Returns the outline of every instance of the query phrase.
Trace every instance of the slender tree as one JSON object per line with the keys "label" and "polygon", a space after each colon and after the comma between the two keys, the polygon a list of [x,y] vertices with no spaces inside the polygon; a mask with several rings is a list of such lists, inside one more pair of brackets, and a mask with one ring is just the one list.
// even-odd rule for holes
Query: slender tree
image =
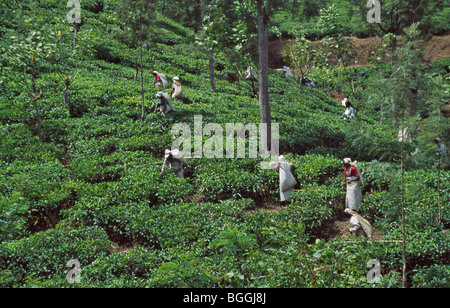
{"label": "slender tree", "polygon": [[268,29],[269,22],[276,10],[284,7],[288,7],[293,1],[284,0],[256,0],[256,1],[258,32],[258,48],[259,70],[259,93],[260,113],[261,123],[267,124],[267,145],[266,149],[271,153],[272,149],[271,144],[272,129],[271,124],[272,120],[269,95],[269,67],[268,62],[269,52]]}
{"label": "slender tree", "polygon": [[[411,143],[413,134],[416,130],[418,117],[416,117],[416,106],[410,106],[417,103],[415,93],[411,91],[415,86],[419,77],[415,68],[420,65],[420,58],[417,57],[418,51],[415,47],[419,33],[418,28],[418,24],[414,24],[405,30],[406,38],[406,44],[404,48],[398,49],[398,61],[394,67],[392,75],[390,78],[392,92],[394,96],[392,100],[393,104],[392,113],[393,111],[393,122],[399,123],[399,138],[401,146],[401,153],[400,157],[401,169],[401,189],[401,215],[402,237],[402,283],[403,287],[407,286],[406,234],[406,216],[405,209],[406,205],[405,196],[405,186],[404,179],[405,163],[410,157],[405,150],[406,143]],[[395,132],[397,127],[395,126]]]}
{"label": "slender tree", "polygon": [[214,1],[205,1],[206,6],[203,10],[203,20],[201,30],[197,31],[196,41],[198,45],[208,52],[209,68],[209,76],[211,91],[216,92],[217,90],[215,75],[215,64],[214,55],[216,49],[225,50],[231,41],[232,34],[230,24],[231,22],[224,12],[230,9],[225,7],[225,4],[218,0]]}
{"label": "slender tree", "polygon": [[42,120],[38,101],[44,96],[43,88],[38,89],[38,80],[43,67],[49,62],[56,49],[56,32],[47,25],[43,24],[38,20],[30,17],[28,22],[32,27],[27,27],[26,36],[24,37],[17,34],[8,36],[11,44],[4,52],[7,56],[5,62],[7,70],[13,70],[22,74],[22,79],[26,87],[25,87],[32,102],[36,113],[36,118],[39,132],[42,128]]}
{"label": "slender tree", "polygon": [[[260,113],[261,123],[267,125],[267,144],[264,146],[269,153],[272,151],[271,146],[271,121],[272,123],[269,93],[269,63],[268,59],[269,45],[268,34],[269,22],[276,11],[282,8],[287,8],[297,2],[292,0],[245,0],[247,1],[234,2],[235,14],[241,20],[235,21],[235,38],[247,37],[247,40],[253,37],[249,30],[256,28],[258,41],[257,45],[258,55],[259,77],[259,93]],[[243,43],[238,43],[239,48],[243,47]],[[256,20],[256,27],[253,26]]]}
{"label": "slender tree", "polygon": [[137,78],[138,71],[137,64],[137,58],[140,57],[141,87],[142,109],[141,120],[145,120],[145,98],[144,81],[143,62],[145,42],[151,38],[155,19],[155,3],[150,0],[122,0],[117,9],[118,16],[122,23],[122,30],[131,42],[131,46],[138,47],[138,54],[135,59],[136,66],[135,81]]}
{"label": "slender tree", "polygon": [[267,149],[270,154],[271,148],[271,130],[271,121],[272,123],[269,95],[268,54],[269,50],[268,35],[268,25],[270,17],[267,5],[263,0],[257,0],[257,12],[258,34],[258,44],[259,66],[259,95],[260,111],[261,123],[267,124]]}
{"label": "slender tree", "polygon": [[58,75],[60,80],[63,85],[62,95],[63,97],[63,102],[65,106],[69,106],[69,89],[70,87],[76,79],[80,71],[79,66],[79,55],[82,48],[88,48],[91,46],[86,42],[90,40],[90,31],[84,35],[89,38],[82,42],[87,44],[78,44],[72,45],[68,36],[68,31],[63,31],[68,27],[63,24],[56,24],[55,29],[57,36],[55,55],[51,60],[53,67]]}

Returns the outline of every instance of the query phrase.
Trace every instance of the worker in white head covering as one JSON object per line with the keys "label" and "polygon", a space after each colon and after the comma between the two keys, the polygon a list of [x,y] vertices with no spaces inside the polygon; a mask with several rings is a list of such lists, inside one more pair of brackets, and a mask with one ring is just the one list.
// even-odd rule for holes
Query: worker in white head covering
{"label": "worker in white head covering", "polygon": [[177,99],[179,102],[184,103],[185,97],[186,99],[184,92],[183,93],[181,82],[179,77],[174,77],[173,80],[173,85],[171,94],[172,98]]}
{"label": "worker in white head covering", "polygon": [[357,212],[347,208],[346,207],[345,212],[351,215],[350,222],[350,226],[349,231],[353,234],[359,236],[365,236],[369,238],[370,240],[373,236],[374,230],[370,223]]}
{"label": "worker in white head covering", "polygon": [[372,236],[372,228],[369,222],[362,217],[358,212],[358,207],[362,200],[362,194],[361,187],[363,183],[361,171],[359,169],[356,161],[353,162],[350,158],[343,158],[344,172],[344,178],[341,184],[345,184],[343,183],[346,182],[346,187],[345,212],[351,215],[350,224],[350,232],[356,235],[367,235],[370,239]]}
{"label": "worker in white head covering", "polygon": [[339,117],[339,119],[343,119],[344,121],[348,122],[352,119],[356,117],[356,112],[348,98],[345,98],[341,103],[342,105],[346,107],[346,109],[343,114]]}
{"label": "worker in white head covering", "polygon": [[293,164],[292,162],[288,163],[282,154],[278,159],[278,162],[271,162],[270,165],[271,168],[278,171],[279,175],[280,195],[280,200],[284,203],[290,200],[291,196],[294,191],[294,188],[297,183],[291,171]]}
{"label": "worker in white head covering", "polygon": [[306,79],[305,85],[308,87],[313,88],[315,88],[316,87],[314,82],[310,79],[308,79],[310,78]]}
{"label": "worker in white head covering", "polygon": [[293,78],[294,76],[289,68],[285,66],[283,66],[283,72],[286,77],[288,77]]}
{"label": "worker in white head covering", "polygon": [[362,201],[362,193],[361,189],[362,181],[362,176],[358,170],[357,163],[353,163],[350,158],[346,158],[343,160],[344,170],[344,178],[341,184],[342,186],[346,182],[347,191],[346,192],[346,208],[357,211],[359,203]]}
{"label": "worker in white head covering", "polygon": [[156,71],[152,71],[154,72],[152,73],[155,78],[154,84],[157,88],[162,89],[164,89],[168,87],[168,83],[167,79],[165,75]]}
{"label": "worker in white head covering", "polygon": [[153,112],[160,112],[158,113],[166,115],[169,113],[174,111],[175,109],[171,102],[170,98],[168,94],[160,91],[156,95],[157,99],[157,103],[155,107],[155,111]]}
{"label": "worker in white head covering", "polygon": [[167,163],[169,163],[169,166],[178,178],[183,179],[184,179],[184,175],[183,168],[184,167],[188,165],[186,161],[183,156],[179,153],[179,150],[165,150],[165,158],[160,175],[162,176],[166,167]]}

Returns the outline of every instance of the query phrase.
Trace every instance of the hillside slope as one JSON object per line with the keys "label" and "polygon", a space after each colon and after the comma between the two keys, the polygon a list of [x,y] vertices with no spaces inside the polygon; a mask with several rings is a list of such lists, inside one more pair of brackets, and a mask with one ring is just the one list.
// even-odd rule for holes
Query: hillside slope
{"label": "hillside slope", "polygon": [[[280,208],[278,175],[275,171],[261,169],[262,158],[190,158],[183,181],[170,172],[160,175],[164,152],[174,141],[171,131],[175,123],[187,123],[194,133],[194,117],[202,115],[203,124],[216,123],[225,128],[227,123],[259,123],[259,103],[251,94],[251,84],[235,77],[234,65],[221,53],[216,55],[217,93],[209,90],[207,52],[192,43],[192,31],[159,15],[157,23],[162,34],[149,43],[144,55],[145,119],[141,121],[141,84],[134,80],[134,60],[139,50],[116,38],[112,30],[115,23],[114,10],[106,8],[82,11],[89,15],[79,32],[80,38],[92,30],[94,37],[92,48],[75,60],[64,62],[64,67],[80,71],[70,90],[67,106],[62,99],[63,84],[51,62],[44,64],[36,84],[44,90],[39,104],[43,119],[42,133],[37,130],[35,111],[26,91],[21,72],[8,71],[1,79],[0,116],[0,286],[5,287],[239,287],[374,287],[366,279],[368,260],[383,259],[383,280],[377,287],[399,286],[398,272],[401,265],[400,228],[398,222],[397,183],[385,173],[400,169],[395,161],[380,163],[374,153],[365,152],[346,138],[349,131],[358,131],[363,126],[370,134],[365,142],[372,143],[371,136],[384,140],[387,148],[398,143],[395,135],[384,125],[379,124],[376,112],[362,115],[352,124],[337,120],[344,110],[329,95],[320,89],[301,87],[275,70],[270,72],[270,92],[273,121],[280,124],[280,152],[296,166],[293,172],[298,181],[292,202]],[[407,202],[409,279],[412,285],[445,284],[449,269],[448,249],[450,242],[447,230],[450,222],[449,209],[450,173],[442,170],[442,226],[435,223],[435,213],[437,178],[437,170],[410,169],[405,176]],[[356,243],[347,243],[348,235],[338,239],[324,234],[323,225],[343,216],[345,189],[339,185],[342,178],[342,158],[353,154],[367,159],[360,162],[365,174],[365,201],[361,210],[375,226],[387,244],[352,238]],[[152,70],[165,73],[169,80],[179,76],[191,105],[174,101],[175,111],[165,116],[153,113],[158,90],[153,85]],[[81,284],[67,282],[67,261],[78,259],[82,268]],[[51,20],[60,13],[56,10],[44,17]],[[203,135],[202,141],[205,148],[211,137]],[[2,24],[2,30],[9,34],[5,29],[14,30],[9,24]],[[214,148],[226,153],[225,143]],[[2,47],[8,43],[6,34],[0,41]],[[70,26],[61,31],[71,34]]]}

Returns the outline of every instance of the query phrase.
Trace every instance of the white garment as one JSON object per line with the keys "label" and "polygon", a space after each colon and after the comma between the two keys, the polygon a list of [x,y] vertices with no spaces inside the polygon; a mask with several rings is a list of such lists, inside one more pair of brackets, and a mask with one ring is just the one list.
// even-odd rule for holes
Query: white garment
{"label": "white garment", "polygon": [[356,232],[357,230],[361,229],[361,226],[359,220],[354,216],[352,216],[350,220],[350,230],[348,231],[352,232]]}
{"label": "white garment", "polygon": [[258,77],[255,71],[252,67],[248,67],[246,72],[246,76],[245,79],[254,81],[258,81]]}
{"label": "white garment", "polygon": [[168,82],[166,76],[163,74],[157,73],[157,74],[160,78],[161,79],[155,82],[156,87],[162,89],[166,89],[168,86]]}
{"label": "white garment", "polygon": [[361,184],[359,181],[355,181],[349,182],[350,180],[354,180],[357,178],[353,176],[345,178],[347,179],[346,205],[346,208],[348,208],[351,210],[358,210],[358,206],[362,201],[362,197]]}
{"label": "white garment", "polygon": [[158,92],[157,94],[158,102],[156,106],[157,110],[159,107],[160,112],[166,115],[171,112],[175,110],[171,102],[168,94],[164,92]]}
{"label": "white garment", "polygon": [[[370,223],[364,218],[356,212],[351,210],[347,208],[346,210],[345,208],[345,212],[351,215],[352,215],[350,225],[352,229],[350,231],[354,230],[356,231],[356,235],[360,235],[368,237],[370,239],[372,239],[374,231],[374,230]],[[356,221],[352,218],[357,218],[355,219],[359,222],[356,225]],[[361,226],[359,227],[361,228],[357,228],[357,225]]]}
{"label": "white garment", "polygon": [[293,78],[294,76],[290,70],[290,69],[285,66],[283,68],[283,72],[286,77],[290,77]]}
{"label": "white garment", "polygon": [[174,151],[166,150],[165,153],[165,159],[162,168],[163,172],[168,162],[171,169],[179,179],[184,179],[183,164],[183,160],[181,155],[178,150],[172,150]]}
{"label": "white garment", "polygon": [[400,129],[397,136],[399,142],[411,143],[412,141],[411,137],[409,133],[408,128],[404,128],[403,131]]}
{"label": "white garment", "polygon": [[[363,176],[358,166],[358,162],[356,161],[352,162],[350,158],[345,158],[343,162],[350,164],[350,168],[355,167],[360,179],[357,182],[355,176],[346,176],[347,187],[346,194],[346,208],[353,210],[358,210],[358,206],[362,201],[362,192],[361,188],[363,185]],[[352,169],[347,169],[350,170]]]}
{"label": "white garment", "polygon": [[292,164],[287,162],[283,156],[279,156],[279,163],[271,163],[271,168],[276,170],[279,172],[280,188],[280,201],[289,201],[291,196],[294,191],[294,188],[297,183],[291,171]]}
{"label": "white garment", "polygon": [[182,89],[181,83],[178,81],[176,81],[174,80],[172,91],[172,98],[174,98],[180,101],[181,102],[183,102],[185,98],[185,95]]}

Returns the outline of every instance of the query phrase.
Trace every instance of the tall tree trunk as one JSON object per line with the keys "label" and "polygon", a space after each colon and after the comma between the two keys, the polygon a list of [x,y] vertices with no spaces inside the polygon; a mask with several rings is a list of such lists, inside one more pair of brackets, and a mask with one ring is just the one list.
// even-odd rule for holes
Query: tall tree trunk
{"label": "tall tree trunk", "polygon": [[217,91],[215,79],[214,66],[214,52],[212,47],[209,51],[209,69],[210,81],[211,89],[214,93],[215,92]]}
{"label": "tall tree trunk", "polygon": [[258,97],[258,93],[255,86],[255,82],[252,77],[251,81],[252,85],[253,97],[259,98]]}
{"label": "tall tree trunk", "polygon": [[185,5],[185,10],[186,16],[188,19],[189,24],[191,24],[192,20],[192,16],[190,11],[189,8],[189,0],[186,0],[184,1]]}
{"label": "tall tree trunk", "polygon": [[[405,222],[406,224],[405,209],[405,202],[404,179],[404,174],[405,170],[404,165],[405,154],[404,151],[404,147],[407,135],[405,128],[405,109],[403,107],[401,117],[401,130],[402,134],[401,153],[401,205],[402,227],[402,263],[403,261],[402,270],[402,287],[406,289],[407,283],[407,278],[406,273],[407,269],[406,258],[406,229]],[[403,77],[404,87],[403,91],[407,92],[406,81],[406,72],[404,71]],[[405,101],[407,98],[405,96]]]}
{"label": "tall tree trunk", "polygon": [[201,0],[196,0],[195,3],[194,10],[195,24],[194,26],[195,34],[196,32],[197,34],[201,27],[203,22],[202,17]]}
{"label": "tall tree trunk", "polygon": [[71,84],[76,78],[79,72],[79,69],[77,72],[72,75],[67,77],[64,81],[64,85],[65,85],[63,92],[63,101],[65,106],[67,106],[69,103],[69,99],[68,90]]}
{"label": "tall tree trunk", "polygon": [[259,63],[259,95],[260,111],[261,123],[267,123],[267,145],[266,149],[271,153],[272,149],[271,148],[271,112],[269,98],[269,89],[268,66],[268,52],[269,48],[268,39],[268,30],[267,32],[269,18],[263,0],[257,0],[257,8],[258,16],[257,14],[258,28],[258,41]]}
{"label": "tall tree trunk", "polygon": [[397,44],[398,42],[397,37],[394,37],[391,48],[392,57],[391,62],[392,60],[392,66],[394,66],[398,61],[398,56],[396,52],[397,48]]}
{"label": "tall tree trunk", "polygon": [[35,108],[37,117],[38,125],[38,129],[40,132],[42,128],[42,124],[41,117],[37,103],[38,100],[36,98],[32,98],[33,104]]}

